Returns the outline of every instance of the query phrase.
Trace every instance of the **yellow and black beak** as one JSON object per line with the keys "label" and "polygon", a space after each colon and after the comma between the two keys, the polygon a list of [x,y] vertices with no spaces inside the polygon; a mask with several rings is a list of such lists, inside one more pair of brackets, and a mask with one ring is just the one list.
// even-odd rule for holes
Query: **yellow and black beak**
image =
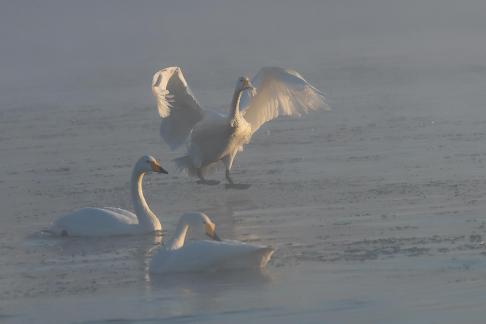
{"label": "yellow and black beak", "polygon": [[222,241],[220,237],[216,234],[215,229],[215,225],[213,224],[207,224],[206,222],[205,226],[206,230],[206,235],[212,239],[216,241]]}
{"label": "yellow and black beak", "polygon": [[217,232],[214,232],[210,235],[209,233],[208,235],[210,238],[216,241],[222,241],[222,239],[215,233]]}
{"label": "yellow and black beak", "polygon": [[152,161],[150,162],[153,173],[154,172],[160,173],[167,174],[168,174],[168,172],[160,166],[157,162]]}
{"label": "yellow and black beak", "polygon": [[243,82],[243,90],[255,90],[254,86],[253,86],[249,80],[250,79],[245,79]]}

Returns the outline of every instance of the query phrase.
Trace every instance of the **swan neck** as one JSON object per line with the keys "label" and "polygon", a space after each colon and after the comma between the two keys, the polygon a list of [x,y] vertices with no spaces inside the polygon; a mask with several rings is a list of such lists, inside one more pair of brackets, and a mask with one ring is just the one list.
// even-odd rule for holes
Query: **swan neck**
{"label": "swan neck", "polygon": [[161,230],[161,226],[159,220],[151,210],[148,205],[143,194],[142,185],[143,179],[145,172],[140,172],[135,169],[132,174],[131,185],[131,190],[132,200],[136,216],[137,216],[140,227],[141,226],[145,229],[154,231]]}
{"label": "swan neck", "polygon": [[240,108],[239,110],[241,96],[242,94],[242,90],[236,89],[233,96],[231,109],[230,119],[234,119],[238,117],[240,113]]}
{"label": "swan neck", "polygon": [[175,235],[170,246],[170,249],[173,250],[178,249],[183,247],[189,226],[186,222],[180,222],[177,227]]}

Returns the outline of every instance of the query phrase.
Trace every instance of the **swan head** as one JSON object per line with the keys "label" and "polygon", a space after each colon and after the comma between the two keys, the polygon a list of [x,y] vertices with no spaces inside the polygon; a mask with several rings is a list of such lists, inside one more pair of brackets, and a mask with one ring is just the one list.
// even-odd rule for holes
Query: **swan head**
{"label": "swan head", "polygon": [[140,158],[137,162],[134,168],[140,172],[151,172],[167,174],[169,173],[166,170],[162,168],[160,164],[154,157],[149,155],[145,155]]}
{"label": "swan head", "polygon": [[237,82],[235,90],[239,92],[246,90],[249,90],[254,91],[255,89],[255,87],[254,87],[248,77],[240,77]]}
{"label": "swan head", "polygon": [[202,224],[206,235],[212,239],[217,241],[221,241],[220,237],[216,234],[216,226],[206,214],[199,212],[195,212],[191,213],[184,214],[181,218],[181,223],[189,225],[190,227],[199,228]]}
{"label": "swan head", "polygon": [[220,237],[217,234],[215,230],[216,226],[205,214],[201,214],[206,217],[205,218],[205,220],[203,217],[203,222],[205,230],[206,235],[212,239],[218,241],[222,241]]}

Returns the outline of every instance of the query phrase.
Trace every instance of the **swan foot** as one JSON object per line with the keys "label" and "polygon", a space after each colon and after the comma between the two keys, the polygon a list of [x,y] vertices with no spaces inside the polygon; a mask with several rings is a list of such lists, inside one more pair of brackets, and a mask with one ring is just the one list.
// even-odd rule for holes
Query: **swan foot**
{"label": "swan foot", "polygon": [[196,182],[197,184],[212,185],[217,185],[221,182],[217,180],[211,180],[201,179]]}
{"label": "swan foot", "polygon": [[233,183],[231,184],[225,184],[225,189],[231,189],[246,190],[246,189],[250,188],[251,184],[237,184]]}
{"label": "swan foot", "polygon": [[242,190],[247,189],[252,185],[248,184],[238,184],[234,183],[234,182],[230,176],[230,173],[228,169],[226,169],[226,171],[225,175],[228,182],[229,183],[225,185],[225,189],[238,189]]}
{"label": "swan foot", "polygon": [[199,184],[212,185],[216,185],[220,183],[220,181],[214,180],[206,180],[203,175],[200,168],[199,170],[198,168],[197,172],[197,176],[198,176],[200,180],[196,182]]}

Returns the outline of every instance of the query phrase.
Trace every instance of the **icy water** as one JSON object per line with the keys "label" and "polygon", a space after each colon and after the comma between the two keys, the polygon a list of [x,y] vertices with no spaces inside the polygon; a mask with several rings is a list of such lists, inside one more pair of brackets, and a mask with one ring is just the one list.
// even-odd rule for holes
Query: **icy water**
{"label": "icy water", "polygon": [[[205,2],[155,3],[94,2],[30,4],[9,3],[0,5],[2,48],[0,83],[0,322],[32,322],[107,323],[143,322],[192,323],[484,323],[486,296],[486,90],[485,6],[480,2],[427,1],[399,1],[263,2]],[[151,74],[162,66],[181,65],[196,96],[204,106],[225,110],[238,75],[255,73],[261,66],[275,65],[295,68],[326,94],[333,111],[313,114],[297,120],[278,119],[261,129],[237,159],[233,175],[238,181],[253,184],[248,190],[226,190],[223,185],[203,186],[176,172],[171,160],[182,152],[171,152],[159,137],[159,120],[150,91]],[[270,245],[277,249],[266,271],[164,276],[149,276],[146,266],[151,254],[172,233],[181,212],[203,210],[217,223],[221,237]],[[148,200],[164,227],[164,236],[125,237],[104,239],[55,239],[40,233],[57,216],[83,206],[113,206],[131,209],[128,185],[132,165],[141,154],[154,154],[169,171],[169,175],[147,175],[143,185]],[[222,170],[210,177],[223,180]]]}

